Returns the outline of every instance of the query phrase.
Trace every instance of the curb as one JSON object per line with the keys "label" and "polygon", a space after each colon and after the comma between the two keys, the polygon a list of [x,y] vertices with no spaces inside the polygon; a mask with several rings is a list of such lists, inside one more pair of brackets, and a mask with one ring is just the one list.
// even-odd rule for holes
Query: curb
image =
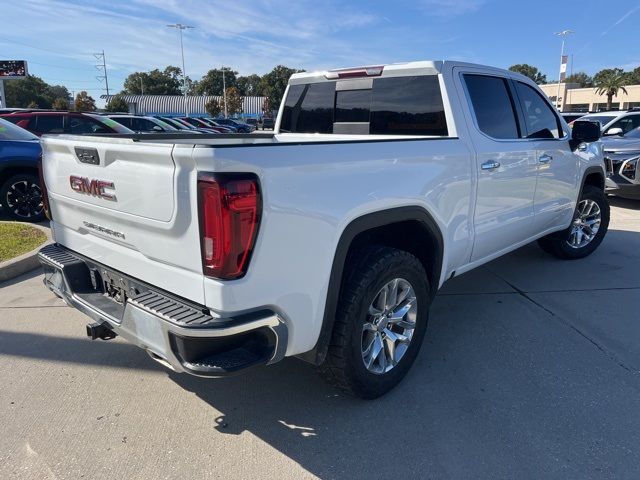
{"label": "curb", "polygon": [[15,222],[18,223],[22,223],[39,229],[45,233],[48,240],[31,251],[9,260],[0,263],[0,282],[4,282],[10,280],[33,270],[37,269],[40,265],[37,255],[39,250],[46,245],[52,243],[51,234],[50,229],[42,225],[22,222]]}

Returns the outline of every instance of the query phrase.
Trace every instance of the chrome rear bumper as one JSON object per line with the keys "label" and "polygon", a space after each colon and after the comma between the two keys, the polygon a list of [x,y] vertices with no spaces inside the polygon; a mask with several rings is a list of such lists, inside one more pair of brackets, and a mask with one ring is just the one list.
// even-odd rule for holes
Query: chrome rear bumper
{"label": "chrome rear bumper", "polygon": [[196,305],[86,258],[55,243],[40,250],[39,257],[45,272],[44,284],[54,293],[98,323],[105,323],[108,328],[128,341],[144,349],[156,360],[175,371],[210,377],[226,376],[258,365],[275,363],[285,357],[287,342],[287,326],[274,311],[263,310],[232,317],[218,317],[202,306]]}

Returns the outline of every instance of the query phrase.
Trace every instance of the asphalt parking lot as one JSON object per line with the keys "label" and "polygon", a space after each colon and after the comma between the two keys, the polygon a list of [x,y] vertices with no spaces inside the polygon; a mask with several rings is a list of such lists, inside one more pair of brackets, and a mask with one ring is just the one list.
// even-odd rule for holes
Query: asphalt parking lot
{"label": "asphalt parking lot", "polygon": [[170,373],[149,359],[144,352],[120,340],[92,342],[84,337],[85,318],[46,291],[38,271],[0,286],[0,419],[0,479],[243,478],[640,478],[640,202],[615,200],[609,234],[597,252],[586,260],[562,263],[531,245],[450,282],[435,300],[427,339],[415,366],[400,387],[378,401],[365,402],[345,397],[324,384],[310,366],[294,358],[232,379],[206,380]]}

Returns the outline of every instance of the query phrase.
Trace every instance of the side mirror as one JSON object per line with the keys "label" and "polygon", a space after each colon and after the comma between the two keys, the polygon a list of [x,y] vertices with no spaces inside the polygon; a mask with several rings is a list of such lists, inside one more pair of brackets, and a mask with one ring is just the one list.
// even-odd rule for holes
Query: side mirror
{"label": "side mirror", "polygon": [[570,141],[571,150],[576,150],[581,143],[591,143],[599,140],[601,136],[600,123],[583,120],[576,120],[573,124],[572,133],[572,137]]}
{"label": "side mirror", "polygon": [[615,136],[613,135],[621,136],[623,135],[623,131],[622,128],[614,127],[613,128],[609,128],[604,134],[606,136]]}
{"label": "side mirror", "polygon": [[161,132],[165,131],[159,126],[157,125],[152,127],[152,131],[157,132]]}

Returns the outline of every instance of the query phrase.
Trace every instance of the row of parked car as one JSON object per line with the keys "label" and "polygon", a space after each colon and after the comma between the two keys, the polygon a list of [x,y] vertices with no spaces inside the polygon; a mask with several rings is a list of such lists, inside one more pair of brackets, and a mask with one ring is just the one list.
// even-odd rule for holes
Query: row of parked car
{"label": "row of parked car", "polygon": [[140,133],[149,134],[166,133],[228,134],[235,133],[251,133],[256,127],[233,119],[223,118],[143,116],[116,113],[103,115],[77,112],[16,110],[0,112],[0,203],[6,216],[21,221],[40,221],[44,219],[42,197],[38,176],[38,163],[41,153],[41,149],[38,137],[44,134],[129,134]]}
{"label": "row of parked car", "polygon": [[607,111],[585,114],[566,113],[562,115],[570,124],[577,119],[591,121],[599,124],[603,135],[601,139],[603,145],[605,161],[605,166],[607,174],[606,181],[607,192],[622,197],[640,200],[640,171],[638,170],[640,161],[640,110],[632,109],[625,111]]}

